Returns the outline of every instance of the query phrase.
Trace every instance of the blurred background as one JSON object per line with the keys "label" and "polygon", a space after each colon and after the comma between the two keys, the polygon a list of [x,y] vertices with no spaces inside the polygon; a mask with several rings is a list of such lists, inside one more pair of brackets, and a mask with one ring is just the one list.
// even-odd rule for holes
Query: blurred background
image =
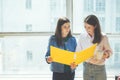
{"label": "blurred background", "polygon": [[[36,79],[36,80],[40,79],[45,80],[52,80],[52,74],[49,68],[50,65],[45,62],[45,56],[48,44],[48,40],[51,35],[53,35],[55,30],[57,21],[59,17],[64,16],[68,17],[70,19],[71,23],[71,30],[73,35],[78,39],[80,33],[85,32],[83,23],[84,19],[87,15],[92,14],[96,15],[99,19],[101,26],[103,32],[107,34],[113,53],[112,57],[108,60],[106,62],[108,80],[114,80],[115,75],[119,74],[120,72],[120,0],[0,0],[0,79],[6,80],[10,79],[15,80],[21,79],[19,80],[27,80],[27,79],[31,80]],[[83,68],[82,64],[77,68],[76,72],[76,76],[75,80],[82,80],[82,74]]]}

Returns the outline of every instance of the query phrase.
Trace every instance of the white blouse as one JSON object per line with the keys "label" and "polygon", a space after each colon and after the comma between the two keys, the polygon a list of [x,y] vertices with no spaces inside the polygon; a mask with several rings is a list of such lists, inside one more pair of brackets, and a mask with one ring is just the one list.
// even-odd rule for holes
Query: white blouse
{"label": "white blouse", "polygon": [[[102,56],[104,52],[104,51],[108,51],[111,57],[112,53],[112,50],[111,50],[107,36],[104,34],[103,35],[101,42],[97,45],[94,55],[95,56],[85,61],[87,62],[98,65],[104,65],[105,64],[105,60],[101,58],[103,57]],[[87,33],[83,33],[82,35],[81,33],[77,44],[76,51],[77,52],[85,49],[91,46],[92,44],[93,46],[92,40],[93,42],[94,37],[89,36],[89,34]],[[100,54],[98,54],[99,51]]]}

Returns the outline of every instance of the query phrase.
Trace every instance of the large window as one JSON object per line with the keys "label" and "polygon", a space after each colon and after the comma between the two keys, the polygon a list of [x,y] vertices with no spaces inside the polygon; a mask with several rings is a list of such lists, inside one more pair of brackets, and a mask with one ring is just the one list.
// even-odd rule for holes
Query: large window
{"label": "large window", "polygon": [[[46,51],[48,43],[49,38],[51,34],[51,32],[55,32],[56,25],[58,18],[62,16],[66,16],[70,18],[71,22],[71,30],[73,34],[76,38],[77,40],[79,35],[75,33],[80,33],[85,32],[84,25],[84,18],[90,14],[95,14],[98,18],[99,19],[102,30],[105,33],[107,33],[110,43],[111,46],[113,50],[113,54],[111,58],[106,62],[107,72],[109,74],[115,74],[120,71],[119,66],[120,68],[120,58],[119,60],[120,54],[120,45],[119,47],[120,41],[120,21],[119,0],[41,0],[0,0],[0,66],[0,74],[51,74],[50,70],[49,69],[49,65],[45,62],[45,58],[44,58]],[[83,68],[82,64],[77,68],[76,72],[79,76],[82,74]],[[112,8],[111,10],[111,6],[112,4]]]}

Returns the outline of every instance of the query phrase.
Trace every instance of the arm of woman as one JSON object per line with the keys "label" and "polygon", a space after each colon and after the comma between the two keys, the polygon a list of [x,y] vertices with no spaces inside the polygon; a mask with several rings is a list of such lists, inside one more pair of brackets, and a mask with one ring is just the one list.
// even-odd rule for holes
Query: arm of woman
{"label": "arm of woman", "polygon": [[50,56],[50,46],[53,45],[52,37],[54,36],[51,36],[49,40],[47,51],[45,57],[47,63],[50,64],[52,62],[52,58]]}
{"label": "arm of woman", "polygon": [[103,57],[104,59],[109,58],[112,54],[112,50],[109,43],[108,38],[106,35],[104,38],[104,52]]}

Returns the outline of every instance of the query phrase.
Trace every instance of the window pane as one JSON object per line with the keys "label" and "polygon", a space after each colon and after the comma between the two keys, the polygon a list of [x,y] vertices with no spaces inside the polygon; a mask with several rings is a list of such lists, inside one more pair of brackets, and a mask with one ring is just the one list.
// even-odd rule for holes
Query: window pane
{"label": "window pane", "polygon": [[120,17],[117,17],[116,20],[116,31],[119,32],[120,32]]}
{"label": "window pane", "polygon": [[0,44],[1,45],[0,52],[1,50],[3,55],[2,59],[3,57],[3,62],[2,64],[3,68],[2,73],[5,74],[51,74],[50,69],[49,70],[50,65],[46,63],[45,56],[48,44],[49,36],[9,36],[7,37],[8,36],[4,37],[4,38]]}
{"label": "window pane", "polygon": [[2,6],[0,5],[1,10],[2,8],[2,16],[0,13],[0,17],[2,17],[2,22],[0,19],[0,23],[4,25],[2,25],[2,30],[0,31],[5,32],[52,32],[54,31],[56,26],[55,27],[57,19],[62,16],[66,16],[66,0],[43,0],[41,3],[41,0],[12,0],[8,1],[10,0],[2,0]]}
{"label": "window pane", "polygon": [[[119,33],[119,31],[116,31],[119,30],[118,27],[117,28],[117,30],[116,29],[116,17],[120,17],[120,14],[118,14],[115,12],[116,8],[115,5],[116,7],[116,1],[106,0],[91,0],[93,1],[89,0],[75,0],[73,2],[73,8],[74,6],[73,11],[73,32],[76,33],[80,33],[85,31],[83,25],[84,27],[84,21],[85,17],[86,17],[91,14],[92,14],[96,15],[99,19],[102,30],[104,33]],[[117,19],[117,27],[118,25],[119,25],[120,21],[118,20]],[[89,8],[88,10],[85,8],[89,7],[90,9],[90,11],[89,12]],[[93,5],[93,8],[90,8],[90,7],[91,4],[92,7]],[[90,4],[90,5],[89,6],[88,3]],[[85,1],[89,1],[87,2]],[[87,12],[85,11],[87,10]]]}
{"label": "window pane", "polygon": [[112,50],[113,48],[113,53],[112,57],[108,60],[107,61],[106,65],[107,73],[110,74],[115,75],[119,73],[120,71],[120,57],[119,59],[120,55],[120,49],[119,51],[120,47],[119,44],[120,46],[120,38],[118,37],[110,37],[109,40],[110,38],[110,43]]}
{"label": "window pane", "polygon": [[26,9],[32,9],[32,0],[26,0]]}
{"label": "window pane", "polygon": [[108,30],[105,30],[105,18],[103,17],[98,17],[100,22],[101,30],[104,32]]}
{"label": "window pane", "polygon": [[105,0],[96,0],[96,11],[99,12],[104,12],[105,10]]}
{"label": "window pane", "polygon": [[119,13],[120,13],[120,0],[116,0],[116,12]]}
{"label": "window pane", "polygon": [[93,11],[93,1],[95,0],[84,0],[84,10],[87,12]]}

